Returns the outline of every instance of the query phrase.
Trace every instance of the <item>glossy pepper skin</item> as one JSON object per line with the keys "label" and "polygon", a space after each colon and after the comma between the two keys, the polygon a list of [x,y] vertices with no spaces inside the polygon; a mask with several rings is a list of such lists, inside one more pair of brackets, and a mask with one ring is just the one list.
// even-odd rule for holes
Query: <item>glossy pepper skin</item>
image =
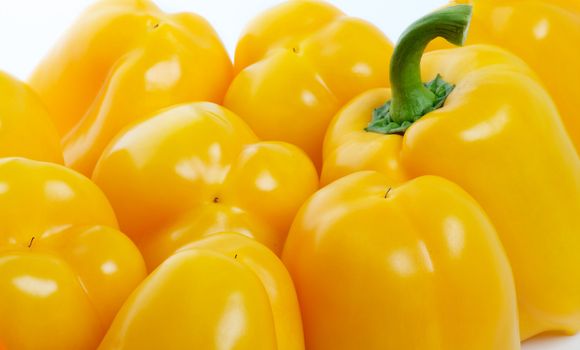
{"label": "glossy pepper skin", "polygon": [[59,163],[63,162],[59,136],[51,117],[43,103],[29,86],[4,72],[0,72],[0,157],[21,157],[50,162]]}
{"label": "glossy pepper skin", "polygon": [[307,197],[317,189],[318,181],[316,170],[306,155],[295,146],[279,142],[260,142],[246,124],[237,116],[221,106],[209,103],[194,103],[174,107],[160,112],[134,125],[118,135],[103,154],[93,174],[93,180],[104,190],[117,214],[121,227],[137,244],[143,253],[149,268],[153,268],[182,246],[209,234],[224,231],[240,232],[255,238],[277,253],[281,251],[289,226],[298,208]]}
{"label": "glossy pepper skin", "polygon": [[188,245],[167,259],[136,289],[120,311],[98,350],[128,350],[165,349],[170,343],[172,349],[193,349],[216,350],[224,349],[257,350],[262,349],[297,350],[304,349],[300,312],[292,281],[283,264],[270,250],[252,239],[235,233],[220,233]]}
{"label": "glossy pepper skin", "polygon": [[520,349],[514,284],[509,264],[493,227],[479,205],[457,185],[438,177],[420,177],[401,184],[385,175],[371,170],[349,175],[321,189],[304,204],[293,223],[284,249],[283,260],[294,280],[303,316],[306,349],[386,349],[459,350]]}
{"label": "glossy pepper skin", "polygon": [[[467,40],[467,44],[493,44],[509,50],[523,59],[537,74],[555,102],[561,117],[578,153],[580,153],[580,113],[577,108],[580,97],[580,87],[577,82],[580,72],[580,46],[580,2],[573,0],[461,0],[454,3],[473,3],[474,13],[469,36]],[[439,40],[430,45],[431,49],[450,47],[444,41]]]}
{"label": "glossy pepper skin", "polygon": [[85,177],[59,165],[20,158],[2,158],[0,162],[0,316],[0,342],[6,350],[48,349],[63,350],[95,349],[124,300],[145,276],[145,264],[136,246],[124,235],[116,229],[117,225],[113,211],[102,192]]}
{"label": "glossy pepper skin", "polygon": [[179,103],[193,101],[204,101],[221,102],[231,78],[232,65],[226,51],[213,29],[203,18],[191,13],[165,14],[148,0],[101,0],[87,10],[72,27],[66,35],[39,65],[29,81],[46,103],[54,116],[64,147],[64,157],[67,165],[89,176],[100,154],[116,133],[126,125],[137,119],[160,109]]}
{"label": "glossy pepper skin", "polygon": [[303,149],[311,158],[316,166],[320,168],[322,142],[327,125],[340,106],[359,93],[371,88],[388,85],[388,70],[384,63],[391,55],[392,45],[382,32],[367,22],[346,15],[328,3],[312,0],[299,0],[284,3],[265,12],[253,20],[246,28],[237,45],[234,62],[237,75],[228,90],[225,100],[225,106],[241,116],[260,137],[266,140],[279,140],[292,143]]}
{"label": "glossy pepper skin", "polygon": [[334,119],[325,140],[326,155],[323,172],[323,183],[358,170],[372,169],[387,173],[399,180],[428,174],[441,176],[458,184],[479,202],[492,221],[506,250],[514,273],[518,295],[521,337],[525,339],[544,331],[559,331],[572,333],[580,329],[580,215],[580,161],[559,117],[555,106],[546,92],[531,76],[525,65],[506,51],[488,46],[467,46],[463,48],[436,51],[425,54],[421,62],[422,81],[428,81],[438,74],[456,86],[442,107],[426,114],[412,124],[403,135],[365,132],[375,108],[392,99],[389,89],[373,89],[352,100]]}

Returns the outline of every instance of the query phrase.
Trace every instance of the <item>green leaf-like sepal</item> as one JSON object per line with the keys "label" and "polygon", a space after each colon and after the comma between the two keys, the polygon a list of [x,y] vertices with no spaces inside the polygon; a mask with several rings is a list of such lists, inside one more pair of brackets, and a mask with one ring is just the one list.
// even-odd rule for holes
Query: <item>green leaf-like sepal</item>
{"label": "green leaf-like sepal", "polygon": [[399,123],[393,121],[390,112],[391,100],[388,101],[383,105],[377,108],[373,112],[372,119],[368,126],[365,129],[366,131],[384,134],[403,134],[412,123],[416,121],[426,114],[443,106],[444,103],[450,93],[451,93],[455,86],[443,80],[441,76],[437,75],[433,80],[424,84],[424,86],[432,92],[435,96],[432,106],[430,106],[422,111],[421,114],[416,116],[413,121],[406,121]]}

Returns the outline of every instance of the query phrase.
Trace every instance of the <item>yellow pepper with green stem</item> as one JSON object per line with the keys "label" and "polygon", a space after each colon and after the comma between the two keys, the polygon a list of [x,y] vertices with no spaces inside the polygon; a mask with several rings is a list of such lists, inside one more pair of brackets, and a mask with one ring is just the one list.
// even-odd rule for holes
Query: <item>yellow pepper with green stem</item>
{"label": "yellow pepper with green stem", "polygon": [[232,64],[219,38],[208,22],[201,17],[190,13],[165,14],[149,0],[101,0],[86,10],[64,37],[38,66],[30,79],[30,83],[45,102],[53,116],[62,138],[66,165],[89,176],[99,156],[108,143],[123,127],[137,119],[162,108],[179,103],[194,101],[210,101],[221,103],[232,74]]}
{"label": "yellow pepper with green stem", "polygon": [[423,50],[434,37],[441,36],[459,45],[464,39],[465,21],[447,21],[448,16],[465,13],[467,5],[457,5],[428,16],[412,25],[400,39],[391,62],[391,91],[387,89],[371,90],[355,98],[339,112],[331,124],[325,139],[324,182],[364,169],[376,169],[400,180],[425,175],[437,175],[457,183],[479,202],[491,219],[507,252],[515,277],[519,308],[521,337],[525,339],[545,331],[577,332],[580,328],[580,253],[580,160],[566,132],[553,102],[522,61],[501,49],[488,46],[475,46],[430,52],[422,57]]}
{"label": "yellow pepper with green stem", "polygon": [[[580,87],[577,81],[580,73],[580,2],[576,0],[456,0],[451,3],[472,3],[474,8],[473,18],[467,44],[493,44],[509,50],[523,59],[537,74],[555,102],[568,133],[575,145],[576,150],[580,155],[580,113],[578,109],[578,101],[580,101]],[[432,50],[438,48],[449,48],[448,44],[441,40],[436,40],[428,47]]]}

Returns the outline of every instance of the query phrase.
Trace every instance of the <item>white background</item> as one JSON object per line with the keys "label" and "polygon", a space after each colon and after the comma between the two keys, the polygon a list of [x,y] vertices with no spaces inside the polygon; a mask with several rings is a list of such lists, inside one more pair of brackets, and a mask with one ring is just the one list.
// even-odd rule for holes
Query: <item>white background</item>
{"label": "white background", "polygon": [[[26,79],[38,61],[84,8],[93,1],[90,0],[0,0],[0,69],[8,72],[22,79]],[[206,17],[216,29],[224,41],[228,49],[232,54],[238,36],[246,22],[260,11],[282,1],[270,0],[157,0],[158,5],[167,11],[193,11]],[[446,3],[446,0],[408,0],[404,1],[386,0],[331,0],[331,2],[349,14],[367,19],[382,29],[394,42],[405,26],[420,16]],[[574,337],[542,338],[527,342],[524,346],[523,350],[580,350],[580,335]]]}

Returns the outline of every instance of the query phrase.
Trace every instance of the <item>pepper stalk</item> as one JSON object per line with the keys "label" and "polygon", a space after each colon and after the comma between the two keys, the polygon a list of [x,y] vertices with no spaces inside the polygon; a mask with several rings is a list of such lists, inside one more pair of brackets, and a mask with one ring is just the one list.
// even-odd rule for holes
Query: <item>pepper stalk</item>
{"label": "pepper stalk", "polygon": [[410,126],[424,115],[443,106],[446,99],[455,86],[445,81],[439,75],[427,84],[421,81],[420,62],[424,51],[429,42],[438,37],[442,37],[454,45],[462,46],[465,41],[471,18],[472,10],[472,5],[455,5],[431,13],[411,24],[401,36],[396,46],[390,64],[390,77],[392,93],[392,99],[388,101],[382,106],[374,110],[372,119],[365,131],[387,134],[402,134]]}

